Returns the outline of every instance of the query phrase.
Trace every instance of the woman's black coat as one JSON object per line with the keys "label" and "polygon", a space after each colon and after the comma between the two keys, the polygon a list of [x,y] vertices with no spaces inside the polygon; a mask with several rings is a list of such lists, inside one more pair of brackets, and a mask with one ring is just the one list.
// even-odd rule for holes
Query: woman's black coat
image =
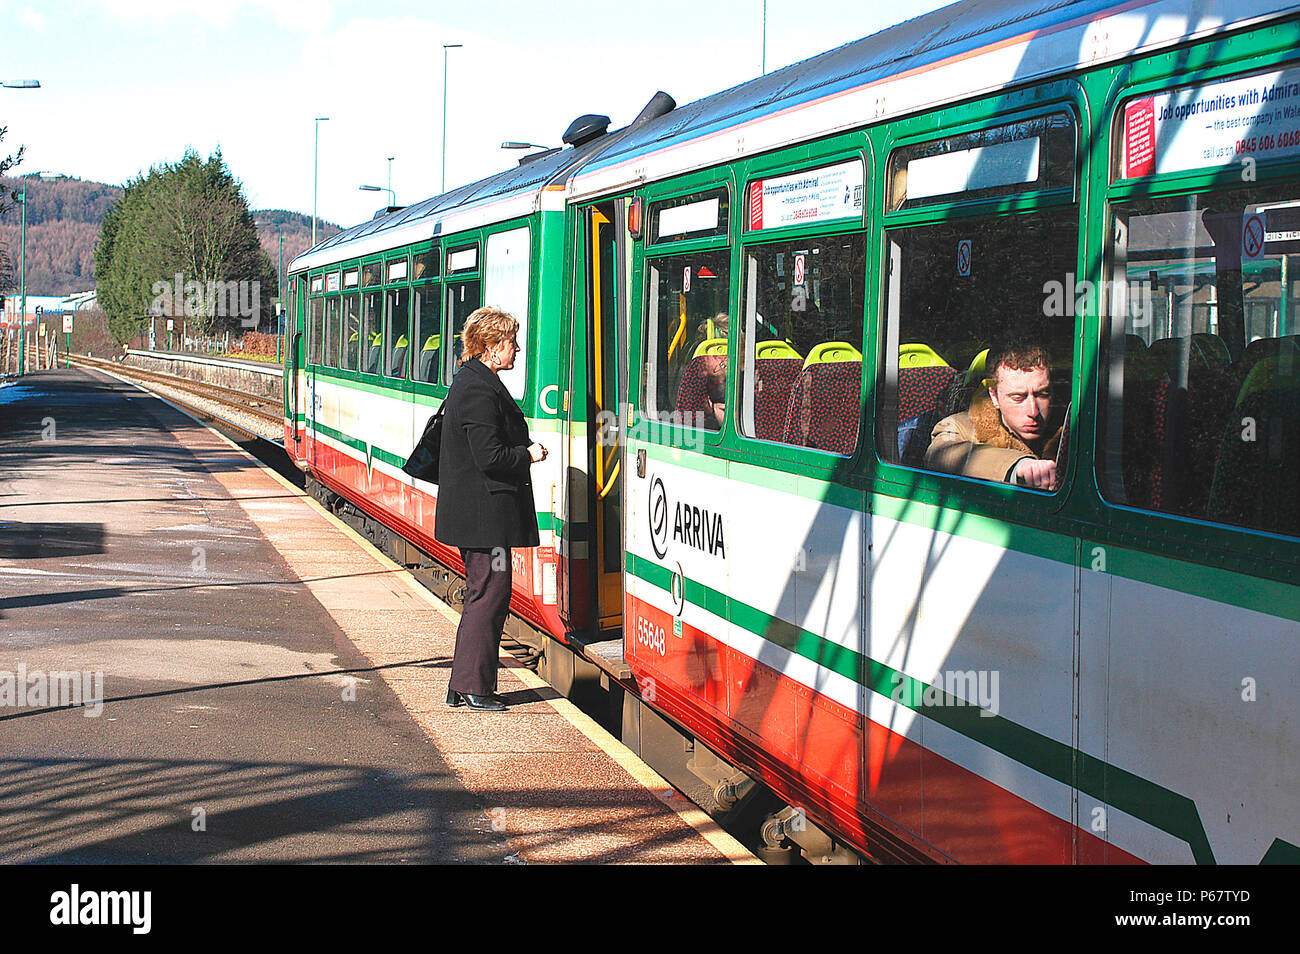
{"label": "woman's black coat", "polygon": [[439,462],[439,488],[435,517],[434,539],[452,546],[474,549],[535,546],[540,543],[530,473],[531,459],[527,448],[531,443],[524,416],[497,375],[476,358],[466,362],[454,378],[447,397]]}

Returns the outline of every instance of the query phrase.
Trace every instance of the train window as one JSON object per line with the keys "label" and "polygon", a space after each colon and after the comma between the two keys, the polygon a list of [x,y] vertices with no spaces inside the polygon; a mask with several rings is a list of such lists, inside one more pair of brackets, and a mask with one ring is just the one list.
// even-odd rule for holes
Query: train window
{"label": "train window", "polygon": [[729,209],[729,192],[725,187],[711,192],[679,197],[650,204],[650,238],[653,243],[684,239],[695,239],[728,235]]}
{"label": "train window", "polygon": [[1078,246],[1078,210],[1072,204],[1025,214],[953,219],[888,232],[887,310],[877,419],[878,453],[887,462],[1048,490],[1059,486],[1069,441],[1065,429],[1073,378],[1074,284]]}
{"label": "train window", "polygon": [[530,237],[529,229],[525,227],[494,234],[488,237],[485,248],[484,265],[485,294],[490,302],[513,315],[519,323],[518,339],[519,348],[512,369],[500,373],[500,378],[510,394],[517,399],[523,398],[526,383],[530,271],[529,267]]}
{"label": "train window", "polygon": [[382,280],[382,267],[380,262],[376,262],[363,265],[361,269],[362,275],[362,283],[363,287],[368,287],[379,285]]}
{"label": "train window", "polygon": [[424,285],[413,288],[416,331],[413,341],[419,343],[419,349],[414,356],[412,378],[424,382],[436,382],[441,354],[440,301],[442,288],[437,285]]}
{"label": "train window", "polygon": [[1300,237],[1300,189],[1293,185],[1246,188],[1116,204],[1108,260],[1111,321],[1104,345],[1104,439],[1097,463],[1103,495],[1113,503],[1300,536],[1300,499],[1291,491],[1300,472]]}
{"label": "train window", "polygon": [[478,250],[476,245],[470,245],[450,249],[447,253],[447,273],[475,271],[478,266]]}
{"label": "train window", "polygon": [[362,328],[360,354],[361,362],[360,370],[372,374],[379,374],[383,349],[383,320],[381,291],[367,291],[362,293]]}
{"label": "train window", "polygon": [[345,289],[357,287],[359,278],[359,269],[346,270],[343,274],[343,285]]}
{"label": "train window", "polygon": [[425,252],[415,254],[412,259],[412,280],[416,281],[439,277],[440,254],[438,248]]}
{"label": "train window", "polygon": [[316,295],[320,294],[323,290],[323,276],[316,276],[310,279],[310,286],[311,294]]}
{"label": "train window", "polygon": [[[342,351],[341,368],[348,370],[359,370],[361,349],[360,304],[360,296],[356,293],[342,295]],[[350,273],[355,277],[357,272]]]}
{"label": "train window", "polygon": [[309,298],[308,312],[309,364],[316,365],[321,364],[323,329],[323,298]]}
{"label": "train window", "polygon": [[[325,299],[324,329],[322,363],[326,367],[337,367],[339,362],[340,314],[340,299],[336,296]],[[337,273],[334,277],[337,284]]]}
{"label": "train window", "polygon": [[408,259],[405,257],[395,260],[386,261],[387,283],[406,282],[408,273]]}
{"label": "train window", "polygon": [[745,436],[851,455],[857,442],[861,398],[866,239],[862,233],[801,239],[747,248],[745,256],[738,384],[740,430]]}
{"label": "train window", "polygon": [[408,288],[389,289],[386,294],[386,330],[384,338],[386,345],[384,352],[383,371],[389,377],[403,378],[407,376],[407,358],[409,350],[409,315],[410,293]]}
{"label": "train window", "polygon": [[718,431],[725,420],[730,252],[725,249],[657,258],[650,261],[648,287],[649,312],[647,317],[643,350],[642,389],[646,414],[664,423]]}
{"label": "train window", "polygon": [[1075,174],[1075,123],[1069,114],[1062,112],[960,135],[899,148],[890,156],[888,211],[918,208],[960,200],[984,199],[1029,192],[1054,192],[1073,193]]}
{"label": "train window", "polygon": [[451,348],[444,348],[447,364],[444,380],[450,381],[459,365],[459,361],[462,350],[461,332],[469,315],[480,306],[480,282],[475,280],[456,282],[448,282],[445,293],[449,329],[451,336]]}

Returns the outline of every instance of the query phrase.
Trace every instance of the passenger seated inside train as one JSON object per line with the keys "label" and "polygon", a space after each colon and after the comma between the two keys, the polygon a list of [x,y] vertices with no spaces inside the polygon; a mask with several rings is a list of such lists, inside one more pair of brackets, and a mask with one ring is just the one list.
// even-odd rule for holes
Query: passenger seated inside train
{"label": "passenger seated inside train", "polygon": [[925,458],[925,467],[944,472],[1051,491],[1059,487],[1058,455],[1062,438],[1061,427],[1051,428],[1052,413],[1051,360],[1044,346],[1025,342],[1014,342],[992,349],[985,364],[987,389],[978,390],[968,410],[946,417],[935,426]]}
{"label": "passenger seated inside train", "polygon": [[704,410],[704,427],[709,430],[721,430],[725,421],[726,409],[727,357],[723,355],[709,355],[704,358],[705,393]]}

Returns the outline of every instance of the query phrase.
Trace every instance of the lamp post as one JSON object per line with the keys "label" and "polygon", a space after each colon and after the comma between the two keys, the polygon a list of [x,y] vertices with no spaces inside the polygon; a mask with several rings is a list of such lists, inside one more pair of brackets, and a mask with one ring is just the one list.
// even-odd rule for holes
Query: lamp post
{"label": "lamp post", "polygon": [[452,48],[461,48],[464,44],[443,44],[444,54],[444,88],[442,136],[441,191],[445,193],[446,132],[447,122],[447,99],[448,51]]}
{"label": "lamp post", "polygon": [[[26,301],[25,290],[25,237],[26,199],[24,182],[22,195],[19,201],[23,204],[22,217],[22,249],[20,253],[20,283],[21,311],[19,317],[19,374],[24,373],[25,361],[25,305]],[[16,89],[35,89],[41,86],[39,80],[33,79],[22,79],[18,80],[0,81],[0,87]]]}
{"label": "lamp post", "polygon": [[317,225],[318,168],[319,148],[319,122],[328,121],[330,117],[316,117],[314,121],[315,125],[315,137],[313,187],[312,245],[316,245]]}
{"label": "lamp post", "polygon": [[396,206],[395,192],[391,188],[387,189],[373,185],[367,185],[363,184],[358,187],[360,191],[377,192],[388,192],[390,196],[390,207]]}
{"label": "lamp post", "polygon": [[387,157],[388,167],[388,171],[387,186],[388,190],[392,196],[392,205],[396,206],[395,193],[392,189],[392,164],[395,157],[393,156]]}

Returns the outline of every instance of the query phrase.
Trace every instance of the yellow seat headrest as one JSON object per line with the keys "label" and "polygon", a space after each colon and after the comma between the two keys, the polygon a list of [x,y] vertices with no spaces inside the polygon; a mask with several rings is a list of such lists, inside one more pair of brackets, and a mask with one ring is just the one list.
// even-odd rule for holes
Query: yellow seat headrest
{"label": "yellow seat headrest", "polygon": [[861,362],[862,354],[855,346],[848,342],[842,341],[832,341],[821,343],[813,347],[806,358],[804,366],[820,363],[845,362],[854,361]]}

